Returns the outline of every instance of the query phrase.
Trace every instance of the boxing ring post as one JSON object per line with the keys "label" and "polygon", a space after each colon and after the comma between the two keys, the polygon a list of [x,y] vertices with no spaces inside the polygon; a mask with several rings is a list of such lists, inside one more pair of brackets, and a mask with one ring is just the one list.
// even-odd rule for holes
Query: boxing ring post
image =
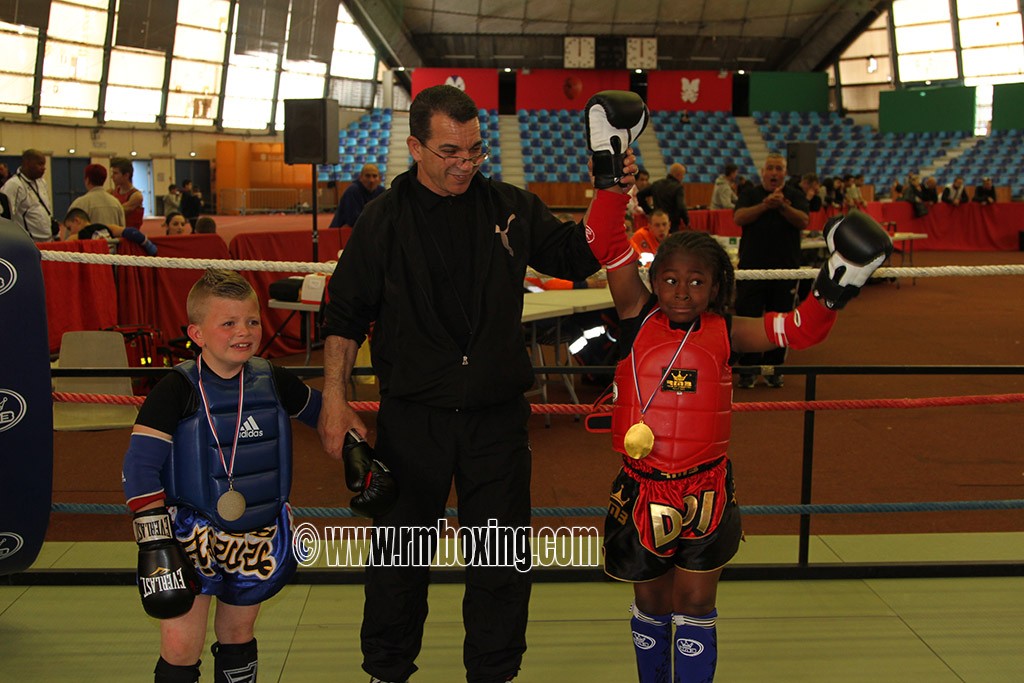
{"label": "boxing ring post", "polygon": [[[801,478],[801,490],[800,505],[807,505],[811,503],[812,493],[815,414],[814,410],[808,410],[804,412],[803,431],[803,452]],[[798,566],[807,567],[809,563],[810,529],[811,515],[803,512],[800,516],[800,523],[798,554]],[[817,375],[809,372],[806,376],[805,393],[805,401],[813,401],[816,396],[816,383]]]}

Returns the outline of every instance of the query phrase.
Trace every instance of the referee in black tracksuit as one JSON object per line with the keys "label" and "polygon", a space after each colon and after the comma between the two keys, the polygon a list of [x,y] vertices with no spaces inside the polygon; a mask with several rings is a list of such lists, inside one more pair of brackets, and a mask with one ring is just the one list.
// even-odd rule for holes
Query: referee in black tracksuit
{"label": "referee in black tracksuit", "polygon": [[[800,267],[802,230],[809,224],[809,203],[800,188],[785,184],[787,161],[780,153],[769,153],[761,170],[761,184],[749,187],[740,194],[734,210],[734,222],[742,228],[737,269],[795,269]],[[761,317],[767,312],[786,312],[795,309],[796,280],[737,280],[735,315],[749,317]],[[740,366],[776,365],[776,373],[765,378],[770,387],[781,388],[784,381],[778,368],[784,364],[786,349],[780,348],[768,352],[739,354],[736,364]],[[757,376],[739,373],[737,388],[752,388]]]}
{"label": "referee in black tracksuit", "polygon": [[[559,222],[533,193],[475,174],[485,157],[475,103],[459,89],[439,85],[422,91],[411,106],[409,149],[417,165],[396,178],[388,192],[365,206],[331,280],[326,310],[325,401],[320,429],[326,450],[337,458],[346,429],[367,430],[344,398],[356,352],[372,322],[371,356],[380,383],[381,403],[377,419],[376,456],[391,469],[401,493],[395,509],[374,521],[377,527],[438,526],[454,479],[458,497],[460,526],[485,527],[491,519],[505,527],[529,527],[531,459],[527,429],[530,408],[523,394],[535,381],[522,332],[523,282],[527,265],[554,277],[582,280],[600,268],[587,245],[582,224]],[[470,683],[508,681],[518,672],[524,650],[530,588],[529,574],[510,567],[466,567],[464,663]],[[404,681],[415,671],[427,610],[428,568],[367,567],[362,639],[363,669],[382,681]]]}

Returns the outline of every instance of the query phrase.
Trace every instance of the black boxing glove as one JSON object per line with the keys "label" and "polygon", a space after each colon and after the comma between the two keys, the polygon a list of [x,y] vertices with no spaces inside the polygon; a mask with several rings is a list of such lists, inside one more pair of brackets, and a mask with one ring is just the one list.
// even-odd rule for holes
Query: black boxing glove
{"label": "black boxing glove", "polygon": [[848,301],[858,295],[861,288],[871,275],[891,254],[893,248],[891,238],[874,219],[861,211],[852,211],[845,216],[835,216],[824,225],[823,234],[829,255],[814,283],[812,291],[814,296],[830,310],[841,310]]}
{"label": "black boxing glove", "polygon": [[649,114],[643,99],[634,92],[609,90],[599,92],[590,98],[585,108],[585,118],[588,146],[593,162],[594,186],[599,189],[608,188],[618,184],[623,175],[623,162],[628,145],[637,139],[648,124]]}
{"label": "black boxing glove", "polygon": [[133,520],[134,533],[139,547],[137,579],[138,587],[144,609],[149,616],[160,619],[167,619],[183,615],[191,609],[196,595],[200,593],[199,577],[192,562],[174,535],[169,514],[164,506],[135,513]]}
{"label": "black boxing glove", "polygon": [[352,491],[359,493],[350,501],[350,506],[353,511],[362,516],[373,518],[386,514],[393,508],[398,498],[398,486],[387,467],[374,458],[373,448],[353,429],[346,434],[343,450],[343,459],[347,487]]}

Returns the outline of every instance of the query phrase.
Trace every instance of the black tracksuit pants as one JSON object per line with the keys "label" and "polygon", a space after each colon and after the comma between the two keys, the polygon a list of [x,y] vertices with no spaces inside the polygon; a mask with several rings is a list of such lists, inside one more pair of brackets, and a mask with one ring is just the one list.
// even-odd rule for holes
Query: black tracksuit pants
{"label": "black tracksuit pants", "polygon": [[[531,458],[527,429],[530,406],[520,396],[509,402],[476,410],[439,409],[396,398],[382,400],[377,419],[376,455],[392,472],[400,491],[398,503],[390,513],[374,521],[377,527],[436,527],[443,516],[453,480],[456,488],[460,526],[486,527],[493,518],[499,526],[529,527]],[[502,682],[518,671],[526,645],[525,635],[530,593],[530,575],[513,567],[466,567],[463,612],[465,630],[464,661],[469,683]],[[403,681],[417,670],[414,662],[420,650],[427,610],[429,567],[371,566],[366,571],[365,603],[361,637],[365,671],[386,681]]]}

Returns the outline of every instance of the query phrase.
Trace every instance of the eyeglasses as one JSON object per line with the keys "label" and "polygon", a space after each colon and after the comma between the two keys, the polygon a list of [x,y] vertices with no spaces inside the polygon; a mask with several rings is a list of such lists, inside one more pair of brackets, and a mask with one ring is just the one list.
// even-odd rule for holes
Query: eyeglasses
{"label": "eyeglasses", "polygon": [[472,157],[468,157],[453,155],[445,155],[438,152],[429,147],[420,139],[420,144],[446,163],[449,166],[468,164],[475,168],[483,164],[489,157],[489,152],[484,149],[478,154]]}

